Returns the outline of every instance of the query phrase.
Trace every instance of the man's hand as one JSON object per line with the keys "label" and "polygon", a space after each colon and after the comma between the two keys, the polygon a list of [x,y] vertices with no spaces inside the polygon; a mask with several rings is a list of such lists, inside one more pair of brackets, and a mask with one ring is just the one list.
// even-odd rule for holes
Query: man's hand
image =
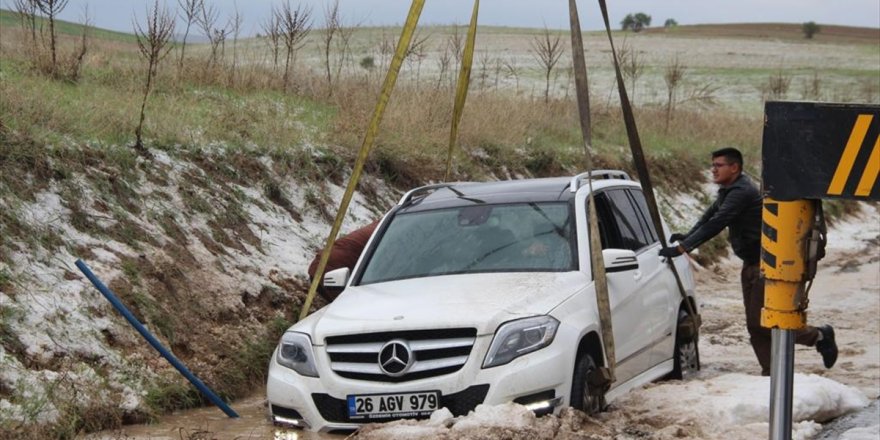
{"label": "man's hand", "polygon": [[677,233],[673,233],[669,238],[670,243],[671,242],[679,242],[685,239],[686,235],[685,234]]}
{"label": "man's hand", "polygon": [[668,247],[662,248],[659,252],[660,257],[671,258],[676,257],[682,254],[682,250],[680,246],[676,246],[672,247]]}

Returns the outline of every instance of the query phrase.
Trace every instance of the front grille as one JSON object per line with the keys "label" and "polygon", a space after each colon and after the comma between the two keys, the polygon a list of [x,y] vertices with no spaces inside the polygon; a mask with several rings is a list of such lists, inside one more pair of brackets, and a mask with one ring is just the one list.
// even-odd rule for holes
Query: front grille
{"label": "front grille", "polygon": [[[338,375],[345,378],[360,380],[397,383],[448,374],[459,370],[466,363],[476,338],[476,329],[470,328],[423,330],[386,332],[335,336],[325,338],[326,350],[331,362],[330,368]],[[396,377],[387,375],[380,367],[379,356],[380,351],[385,344],[393,340],[406,341],[412,351],[413,361],[407,373]]]}
{"label": "front grille", "polygon": [[[440,401],[440,407],[447,407],[454,416],[459,416],[466,415],[484,401],[489,389],[489,385],[485,384],[472,386],[458,393],[441,396]],[[353,421],[349,419],[347,401],[343,399],[338,399],[326,394],[315,393],[311,395],[319,412],[324,419],[330,422],[345,423],[353,422],[362,424],[365,420],[355,420]],[[418,417],[421,418],[427,418],[430,416]]]}

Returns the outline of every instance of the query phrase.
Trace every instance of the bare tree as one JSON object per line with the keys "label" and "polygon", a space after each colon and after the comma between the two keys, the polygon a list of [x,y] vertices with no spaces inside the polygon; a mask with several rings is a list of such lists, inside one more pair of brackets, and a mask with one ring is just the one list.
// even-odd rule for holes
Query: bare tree
{"label": "bare tree", "polygon": [[237,47],[238,39],[244,18],[237,6],[237,3],[234,2],[234,12],[231,21],[233,40],[232,68],[231,77],[231,84],[234,85],[237,66]]}
{"label": "bare tree", "polygon": [[178,65],[178,69],[182,69],[188,35],[192,25],[196,23],[199,12],[204,8],[203,4],[204,0],[177,0],[182,12],[180,15],[185,21],[186,25],[182,41],[181,42],[181,51]]}
{"label": "bare tree", "polygon": [[338,0],[334,0],[333,2],[327,5],[324,11],[325,25],[322,41],[322,51],[324,58],[324,62],[326,77],[328,85],[328,95],[332,95],[332,81],[330,53],[334,39],[341,25],[340,21],[339,6]]}
{"label": "bare tree", "polygon": [[85,56],[87,52],[87,47],[89,30],[92,26],[92,21],[89,13],[88,4],[84,4],[81,18],[82,32],[79,45],[70,59],[63,76],[68,80],[72,82],[78,81]]}
{"label": "bare tree", "polygon": [[32,56],[36,56],[38,52],[37,41],[37,22],[36,18],[38,7],[36,0],[13,0],[13,6],[15,11],[19,16],[22,26],[25,30],[30,32],[33,53]]}
{"label": "bare tree", "polygon": [[[350,42],[357,25],[351,26],[345,26],[344,21],[339,9],[339,0],[334,0],[332,3],[327,5],[324,10],[325,29],[323,34],[320,48],[322,52],[326,77],[328,85],[328,96],[332,96],[333,90],[332,84],[334,75],[337,79],[340,76],[342,68],[349,58]],[[336,59],[331,57],[334,48],[336,52]]]}
{"label": "bare tree", "polygon": [[457,25],[453,25],[452,28],[453,33],[447,37],[447,46],[451,52],[455,61],[454,71],[460,70],[460,64],[462,60],[465,44],[465,36],[463,32],[461,32],[461,26]]}
{"label": "bare tree", "polygon": [[264,32],[273,54],[273,67],[277,69],[282,34],[279,14],[274,9],[266,21],[261,26]]}
{"label": "bare tree", "polygon": [[492,67],[494,79],[494,88],[497,90],[499,86],[501,73],[504,69],[504,63],[502,59],[497,57],[493,59],[493,63]]}
{"label": "bare tree", "polygon": [[280,9],[272,11],[277,17],[282,38],[286,49],[285,62],[283,81],[285,90],[288,87],[290,71],[295,61],[296,52],[301,48],[304,40],[311,30],[312,25],[310,8],[298,4],[296,8],[292,8],[289,1],[282,5]]}
{"label": "bare tree", "polygon": [[51,71],[54,75],[57,70],[57,61],[56,48],[57,38],[55,30],[55,19],[59,13],[63,11],[70,0],[35,0],[37,6],[44,15],[48,18],[49,24],[50,47],[51,59]]}
{"label": "bare tree", "polygon": [[504,61],[504,68],[506,72],[506,77],[513,77],[515,81],[515,93],[519,94],[519,67],[517,61],[515,57],[512,57]]}
{"label": "bare tree", "polygon": [[211,54],[208,63],[208,68],[214,65],[219,61],[221,46],[224,44],[229,32],[226,26],[218,27],[219,12],[213,4],[210,5],[204,1],[200,1],[200,9],[196,21],[203,33],[208,39],[211,47]]}
{"label": "bare tree", "polygon": [[149,154],[142,141],[142,132],[145,119],[145,106],[153,84],[154,79],[157,73],[159,63],[169,52],[171,47],[169,42],[174,30],[174,18],[165,7],[159,8],[158,0],[154,0],[153,9],[147,8],[146,29],[145,31],[135,18],[135,33],[140,53],[147,62],[148,67],[138,125],[136,129],[136,142],[134,147],[140,154],[148,156]]}
{"label": "bare tree", "polygon": [[451,54],[448,47],[444,47],[444,51],[439,54],[437,61],[438,69],[439,70],[436,84],[435,89],[439,89],[444,83],[446,78],[446,75],[450,67],[451,59]]}
{"label": "bare tree", "polygon": [[545,103],[549,101],[549,93],[551,77],[553,70],[563,54],[564,48],[560,45],[561,40],[559,35],[553,36],[548,28],[545,26],[542,34],[533,38],[531,44],[533,55],[540,64],[545,75],[545,89],[544,93]]}
{"label": "bare tree", "polygon": [[488,51],[484,50],[485,51],[480,51],[478,58],[479,71],[478,75],[479,81],[479,90],[482,91],[485,89],[486,83],[489,77],[489,72],[490,66],[494,61],[494,59]]}
{"label": "bare tree", "polygon": [[677,55],[669,64],[668,64],[664,73],[664,79],[667,89],[667,99],[665,129],[668,131],[670,121],[676,105],[676,94],[679,87],[680,87],[686,71],[686,67],[679,59]]}
{"label": "bare tree", "polygon": [[416,75],[415,80],[418,84],[420,77],[420,72],[422,63],[427,57],[427,43],[431,35],[420,36],[420,31],[417,30],[412,39],[410,45],[405,54],[405,59],[409,65],[416,64]]}
{"label": "bare tree", "polygon": [[395,50],[397,42],[396,38],[393,34],[387,33],[383,27],[382,36],[379,42],[378,47],[378,51],[380,55],[380,64],[385,67],[390,61],[390,59]]}
{"label": "bare tree", "polygon": [[618,52],[619,58],[621,62],[621,71],[624,77],[630,81],[630,95],[633,105],[635,105],[636,91],[636,85],[639,78],[644,74],[645,68],[645,64],[638,51],[624,40]]}
{"label": "bare tree", "polygon": [[[340,20],[339,37],[336,42],[336,50],[337,56],[335,77],[337,78],[341,77],[341,73],[344,66],[352,64],[351,42],[354,32],[361,24],[354,24],[350,26],[345,26]],[[418,61],[418,65],[420,66],[422,60],[427,56],[424,48],[420,48],[421,57]]]}

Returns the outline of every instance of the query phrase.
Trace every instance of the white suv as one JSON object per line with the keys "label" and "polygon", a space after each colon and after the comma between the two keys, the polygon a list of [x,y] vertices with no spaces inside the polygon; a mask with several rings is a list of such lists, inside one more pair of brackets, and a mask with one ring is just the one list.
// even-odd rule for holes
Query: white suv
{"label": "white suv", "polygon": [[576,177],[432,185],[412,190],[383,218],[353,271],[339,269],[326,274],[325,287],[344,287],[343,293],[331,304],[292,326],[283,336],[270,362],[267,390],[270,414],[274,423],[321,431],[351,431],[363,423],[407,418],[423,418],[445,406],[455,415],[466,414],[480,404],[520,403],[543,415],[567,405],[590,412],[600,411],[609,400],[631,388],[665,376],[678,377],[700,368],[697,341],[698,317],[691,319],[687,310],[696,310],[691,271],[682,257],[675,262],[692,308],[686,305],[668,263],[658,256],[658,233],[651,224],[641,187],[621,171],[597,171],[592,174],[611,304],[616,360],[616,381],[600,390],[594,379],[597,366],[605,365],[596,297],[590,264],[587,213],[589,191],[585,174]]}

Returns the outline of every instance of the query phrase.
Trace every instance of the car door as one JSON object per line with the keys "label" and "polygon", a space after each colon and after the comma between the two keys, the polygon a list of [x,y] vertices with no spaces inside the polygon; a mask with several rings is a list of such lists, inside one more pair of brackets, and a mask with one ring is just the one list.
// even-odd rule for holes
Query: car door
{"label": "car door", "polygon": [[660,248],[659,235],[651,220],[644,195],[640,189],[632,188],[626,191],[640,220],[648,244],[637,252],[637,256],[642,273],[642,284],[639,288],[645,301],[645,318],[648,322],[649,328],[651,352],[651,367],[669,358],[674,342],[673,330],[677,319],[677,307],[680,299],[674,279],[668,266],[659,256],[658,252]]}
{"label": "car door", "polygon": [[662,328],[667,320],[668,295],[664,275],[665,271],[657,255],[656,234],[641,212],[635,198],[644,198],[637,189],[616,188],[604,191],[597,201],[597,213],[601,214],[600,224],[605,223],[603,234],[609,237],[602,248],[630,250],[636,254],[638,267],[627,270],[608,272],[609,293],[612,299],[613,323],[616,342],[620,338],[624,343],[619,343],[619,371],[629,377],[639,374],[654,365],[653,356],[655,348],[663,339]]}
{"label": "car door", "polygon": [[[644,344],[642,336],[647,329],[641,319],[640,314],[642,307],[638,292],[638,280],[640,272],[638,268],[618,271],[606,268],[606,273],[612,317],[612,326],[614,338],[617,364],[615,374],[618,383],[625,382],[643,371],[647,366],[649,353],[643,352]],[[624,238],[615,211],[619,211],[610,197],[610,191],[604,191],[596,194],[597,217],[603,249],[626,249]]]}

